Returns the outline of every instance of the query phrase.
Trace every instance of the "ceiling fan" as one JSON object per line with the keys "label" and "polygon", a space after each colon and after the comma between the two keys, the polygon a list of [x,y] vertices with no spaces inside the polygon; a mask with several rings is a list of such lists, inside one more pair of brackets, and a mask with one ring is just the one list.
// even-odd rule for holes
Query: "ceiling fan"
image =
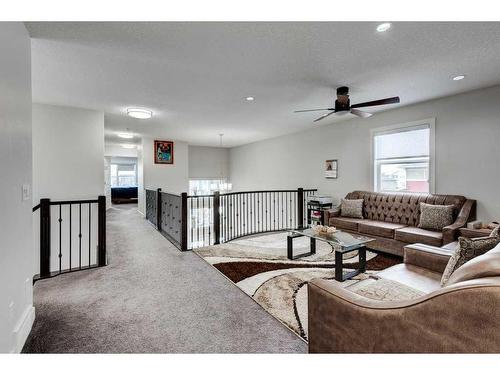
{"label": "ceiling fan", "polygon": [[297,113],[300,112],[323,111],[331,111],[325,114],[314,120],[316,122],[321,120],[333,114],[340,115],[344,115],[350,112],[355,115],[362,118],[366,118],[372,116],[372,114],[367,112],[362,111],[357,108],[399,103],[401,98],[397,97],[393,97],[382,99],[350,105],[349,92],[349,88],[344,86],[337,88],[337,98],[335,101],[335,107],[333,108],[312,109],[304,110],[298,110],[293,112]]}

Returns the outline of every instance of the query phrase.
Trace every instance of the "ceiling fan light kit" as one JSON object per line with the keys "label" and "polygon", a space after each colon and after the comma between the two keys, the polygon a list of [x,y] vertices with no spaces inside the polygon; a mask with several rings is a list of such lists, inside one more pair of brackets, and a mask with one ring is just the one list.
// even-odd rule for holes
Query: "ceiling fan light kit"
{"label": "ceiling fan light kit", "polygon": [[320,111],[331,111],[314,120],[315,123],[331,115],[341,116],[350,113],[361,118],[367,118],[373,115],[372,114],[358,109],[359,108],[383,105],[400,103],[400,97],[393,97],[382,99],[350,105],[349,92],[349,88],[344,86],[337,88],[337,98],[335,101],[335,105],[333,108],[311,109],[294,111],[297,113],[301,112]]}

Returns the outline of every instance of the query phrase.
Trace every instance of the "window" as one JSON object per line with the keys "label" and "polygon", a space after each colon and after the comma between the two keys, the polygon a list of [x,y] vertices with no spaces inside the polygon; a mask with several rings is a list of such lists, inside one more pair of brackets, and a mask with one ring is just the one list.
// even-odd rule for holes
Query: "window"
{"label": "window", "polygon": [[111,187],[116,187],[137,186],[137,171],[136,164],[111,164],[110,168],[111,176]]}
{"label": "window", "polygon": [[189,184],[189,195],[208,195],[212,194],[216,191],[219,191],[221,193],[225,193],[231,191],[233,184],[227,183],[225,179],[221,182],[221,179],[190,179]]}
{"label": "window", "polygon": [[426,121],[412,124],[376,130],[373,133],[373,144],[374,158],[373,162],[374,172],[374,190],[381,192],[431,192],[433,184],[431,171],[432,163],[433,127],[434,121]]}

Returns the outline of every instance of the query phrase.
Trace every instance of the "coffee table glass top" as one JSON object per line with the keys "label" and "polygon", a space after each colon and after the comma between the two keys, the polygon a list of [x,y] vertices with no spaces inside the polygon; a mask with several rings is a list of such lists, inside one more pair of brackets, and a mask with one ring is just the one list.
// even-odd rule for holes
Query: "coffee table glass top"
{"label": "coffee table glass top", "polygon": [[306,229],[291,230],[290,232],[330,243],[332,245],[334,245],[336,251],[345,252],[353,250],[358,248],[364,245],[369,242],[374,241],[375,239],[355,234],[353,234],[339,230],[332,234],[320,234],[310,228],[304,228]]}

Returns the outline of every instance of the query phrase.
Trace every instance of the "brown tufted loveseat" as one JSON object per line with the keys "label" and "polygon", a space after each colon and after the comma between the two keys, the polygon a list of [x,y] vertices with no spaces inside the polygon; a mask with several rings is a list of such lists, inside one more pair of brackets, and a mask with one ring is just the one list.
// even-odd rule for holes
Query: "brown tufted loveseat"
{"label": "brown tufted loveseat", "polygon": [[[455,241],[458,235],[458,229],[465,226],[468,221],[475,220],[476,210],[476,201],[457,195],[424,194],[404,193],[378,193],[362,191],[354,191],[346,195],[346,199],[363,199],[363,219],[349,218],[340,216],[340,209],[327,210],[324,214],[324,223],[349,232],[364,234],[377,240],[369,244],[370,248],[402,256],[404,246],[411,243],[419,243],[439,247]],[[454,223],[446,227],[441,232],[418,228],[421,202],[439,205],[454,205]]]}

